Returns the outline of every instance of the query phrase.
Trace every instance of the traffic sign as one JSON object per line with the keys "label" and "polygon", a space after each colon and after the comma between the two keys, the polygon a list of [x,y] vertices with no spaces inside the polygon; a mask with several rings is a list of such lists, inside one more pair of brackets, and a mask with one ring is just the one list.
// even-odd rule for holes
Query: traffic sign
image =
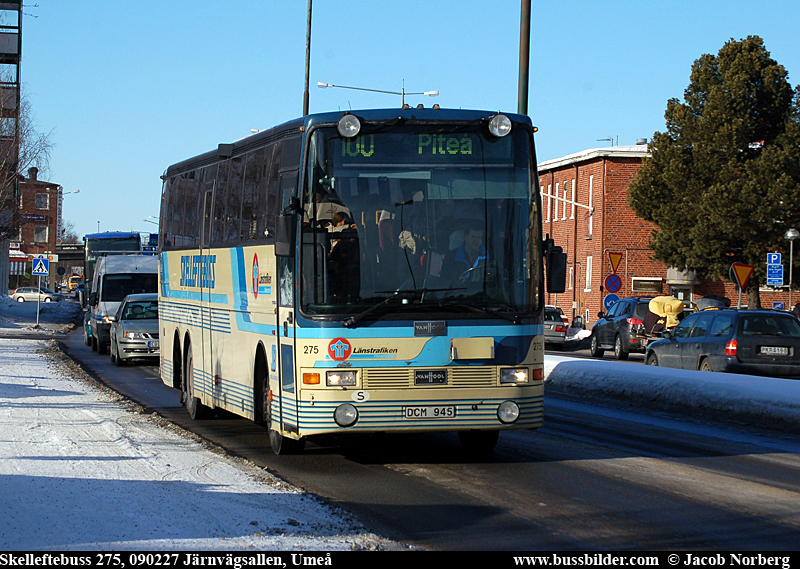
{"label": "traffic sign", "polygon": [[619,296],[615,294],[609,294],[605,296],[603,303],[606,312],[610,310],[612,306],[620,300]]}
{"label": "traffic sign", "polygon": [[608,292],[612,293],[616,293],[621,289],[622,283],[621,278],[615,274],[611,274],[606,277],[605,282],[605,288]]}
{"label": "traffic sign", "polygon": [[37,259],[33,261],[32,274],[34,276],[45,276],[49,275],[49,259]]}
{"label": "traffic sign", "polygon": [[622,253],[616,252],[609,252],[609,257],[612,267],[612,273],[616,273],[620,262],[622,257]]}
{"label": "traffic sign", "polygon": [[768,265],[777,264],[781,264],[781,253],[768,253],[767,256],[767,263]]}
{"label": "traffic sign", "polygon": [[740,289],[744,289],[754,269],[754,266],[741,263],[732,263],[730,274]]}
{"label": "traffic sign", "polygon": [[783,286],[783,264],[767,264],[767,286]]}
{"label": "traffic sign", "polygon": [[772,301],[772,308],[776,310],[784,310],[785,306],[783,302]]}

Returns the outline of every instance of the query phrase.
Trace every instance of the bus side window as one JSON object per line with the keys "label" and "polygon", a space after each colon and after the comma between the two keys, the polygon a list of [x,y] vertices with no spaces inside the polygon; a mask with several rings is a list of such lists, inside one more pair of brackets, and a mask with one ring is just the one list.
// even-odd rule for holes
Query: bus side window
{"label": "bus side window", "polygon": [[225,229],[226,221],[225,217],[228,189],[228,184],[230,172],[230,160],[219,162],[218,169],[217,180],[215,188],[213,206],[213,213],[210,244],[220,244],[225,242]]}
{"label": "bus side window", "polygon": [[243,189],[243,179],[244,157],[239,156],[231,160],[231,171],[227,195],[226,204],[224,242],[229,243],[240,241],[241,209],[241,204]]}

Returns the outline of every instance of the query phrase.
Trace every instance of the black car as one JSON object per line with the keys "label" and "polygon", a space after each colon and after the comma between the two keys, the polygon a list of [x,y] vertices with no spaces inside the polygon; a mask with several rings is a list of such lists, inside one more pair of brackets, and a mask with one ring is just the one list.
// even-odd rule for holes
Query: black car
{"label": "black car", "polygon": [[648,338],[644,331],[644,320],[649,312],[650,297],[628,297],[620,300],[612,306],[608,313],[599,312],[597,321],[593,324],[591,339],[591,354],[595,357],[602,357],[606,349],[613,349],[616,359],[621,360],[627,359],[630,352],[645,353]]}
{"label": "black car", "polygon": [[646,364],[666,367],[708,371],[729,372],[789,378],[800,378],[800,320],[791,314],[775,310],[752,310],[720,309],[695,313],[687,317],[670,332],[665,332],[663,339],[650,342],[647,348]]}

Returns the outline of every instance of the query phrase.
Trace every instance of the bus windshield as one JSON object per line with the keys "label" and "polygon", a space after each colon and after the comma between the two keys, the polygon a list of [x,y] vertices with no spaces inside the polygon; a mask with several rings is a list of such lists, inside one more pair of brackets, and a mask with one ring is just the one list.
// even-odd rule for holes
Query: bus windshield
{"label": "bus windshield", "polygon": [[530,133],[519,127],[503,138],[492,137],[483,125],[466,123],[445,125],[366,125],[356,138],[342,138],[335,128],[317,128],[311,135],[304,192],[301,257],[301,310],[309,316],[339,315],[345,320],[368,312],[376,316],[406,318],[416,311],[428,318],[435,312],[476,316],[520,315],[540,307],[540,255],[535,237],[539,235],[539,218],[531,191],[534,173]]}

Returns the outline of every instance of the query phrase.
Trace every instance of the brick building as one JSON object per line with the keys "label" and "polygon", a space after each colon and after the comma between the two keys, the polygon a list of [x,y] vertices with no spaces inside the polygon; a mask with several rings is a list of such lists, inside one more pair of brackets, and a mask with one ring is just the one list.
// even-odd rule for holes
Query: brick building
{"label": "brick building", "polygon": [[[38,180],[38,168],[29,168],[27,177],[20,176],[20,201],[19,208],[20,230],[18,237],[10,243],[12,251],[28,255],[50,253],[55,254],[61,226],[60,209],[60,196],[61,186],[55,183]],[[12,266],[10,287],[25,285],[31,282],[28,276],[32,268],[29,261],[22,272]],[[51,263],[48,284],[56,282],[58,263]],[[42,278],[43,287],[46,279]]]}
{"label": "brick building", "polygon": [[[547,303],[560,306],[568,316],[584,316],[588,328],[596,319],[608,294],[615,294],[619,297],[669,295],[688,300],[714,295],[730,298],[735,306],[738,299],[737,289],[732,282],[699,278],[693,273],[669,268],[654,259],[648,244],[654,225],[637,217],[627,202],[627,189],[648,153],[647,144],[591,149],[538,164],[538,169],[543,211],[543,232],[550,235],[568,254],[567,292],[559,295],[547,294]],[[788,289],[761,288],[761,306],[771,307],[773,302],[788,304]],[[613,274],[619,279],[612,278],[612,290],[608,290],[605,279]]]}

